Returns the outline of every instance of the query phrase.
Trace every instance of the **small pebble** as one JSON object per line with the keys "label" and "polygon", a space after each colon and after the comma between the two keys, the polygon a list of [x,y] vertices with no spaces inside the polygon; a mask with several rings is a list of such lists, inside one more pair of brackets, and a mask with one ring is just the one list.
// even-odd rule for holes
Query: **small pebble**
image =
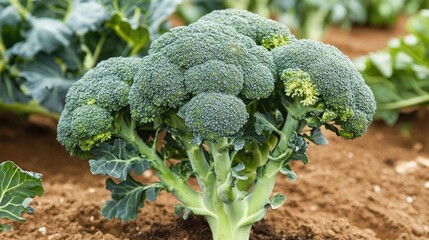
{"label": "small pebble", "polygon": [[146,171],[143,173],[143,177],[148,178],[149,178],[153,175],[152,171]]}
{"label": "small pebble", "polygon": [[355,155],[351,152],[349,152],[345,155],[350,159],[352,159],[354,156]]}
{"label": "small pebble", "polygon": [[384,137],[385,136],[381,133],[377,133],[375,136],[376,139],[378,140],[382,140]]}
{"label": "small pebble", "polygon": [[95,216],[91,216],[90,219],[91,222],[93,222],[95,218],[93,217]]}
{"label": "small pebble", "polygon": [[46,228],[47,227],[42,227],[37,230],[43,235],[45,235],[47,231]]}
{"label": "small pebble", "polygon": [[379,185],[375,185],[374,188],[374,192],[378,193],[381,192],[381,187]]}
{"label": "small pebble", "polygon": [[60,233],[56,233],[48,236],[48,240],[49,240],[53,239],[58,238],[61,236]]}
{"label": "small pebble", "polygon": [[416,158],[417,163],[425,167],[429,168],[429,158],[421,157],[422,156]]}
{"label": "small pebble", "polygon": [[427,181],[424,185],[425,188],[428,189],[429,189],[429,181]]}
{"label": "small pebble", "polygon": [[406,199],[407,202],[411,204],[412,202],[413,204],[414,198],[411,196],[407,196]]}
{"label": "small pebble", "polygon": [[90,193],[95,193],[96,189],[95,191],[95,188],[89,188],[88,191]]}
{"label": "small pebble", "polygon": [[314,165],[310,165],[305,168],[309,169],[311,171],[315,171],[316,170],[316,166],[313,164]]}
{"label": "small pebble", "polygon": [[413,149],[417,152],[420,152],[423,148],[423,144],[419,142],[418,142],[413,145]]}
{"label": "small pebble", "polygon": [[404,162],[400,163],[396,166],[395,171],[399,174],[405,174],[410,173],[414,171],[418,168],[417,162],[415,161],[407,161],[409,162]]}
{"label": "small pebble", "polygon": [[313,205],[313,206],[310,207],[311,212],[312,211],[316,211],[318,208],[318,207]]}

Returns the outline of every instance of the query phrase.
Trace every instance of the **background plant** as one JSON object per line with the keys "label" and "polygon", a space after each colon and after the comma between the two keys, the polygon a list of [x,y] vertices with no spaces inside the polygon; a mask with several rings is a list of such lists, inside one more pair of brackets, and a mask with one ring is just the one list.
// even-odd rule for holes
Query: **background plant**
{"label": "background plant", "polygon": [[378,52],[372,53],[367,56],[356,59],[355,63],[374,93],[377,103],[377,111],[375,117],[382,119],[389,124],[393,124],[397,121],[400,111],[405,108],[427,105],[429,102],[429,63],[428,59],[429,47],[429,10],[422,10],[420,13],[410,18],[407,24],[408,35],[390,40],[386,49]]}
{"label": "background plant", "polygon": [[412,14],[423,8],[429,8],[429,1],[425,0],[328,0],[324,1],[314,0],[242,0],[238,1],[224,0],[188,0],[179,6],[178,11],[181,17],[188,23],[193,22],[201,16],[215,10],[229,8],[245,9],[263,16],[275,18],[297,32],[300,38],[307,38],[316,40],[320,40],[329,26],[334,25],[338,25],[348,30],[353,24],[374,26],[375,27],[386,27],[393,26],[398,18],[402,14]]}
{"label": "background plant", "polygon": [[64,107],[65,95],[72,83],[76,81],[87,71],[103,60],[113,56],[125,56],[144,55],[151,41],[155,39],[168,28],[165,23],[170,14],[175,11],[178,0],[133,0],[129,1],[117,0],[50,0],[38,1],[0,0],[0,110],[6,110],[18,113],[37,113],[57,118]]}

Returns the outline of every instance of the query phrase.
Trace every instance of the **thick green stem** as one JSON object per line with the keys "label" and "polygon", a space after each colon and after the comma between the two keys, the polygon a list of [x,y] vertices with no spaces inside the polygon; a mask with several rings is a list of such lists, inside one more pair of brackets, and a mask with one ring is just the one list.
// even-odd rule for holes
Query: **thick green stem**
{"label": "thick green stem", "polygon": [[209,177],[210,171],[210,166],[207,161],[205,156],[203,148],[200,146],[195,145],[191,143],[191,139],[185,138],[183,138],[183,144],[185,145],[187,153],[188,156],[192,166],[192,168],[195,172],[198,178],[200,178],[205,184]]}
{"label": "thick green stem", "polygon": [[231,161],[228,149],[227,150],[228,143],[226,137],[219,142],[217,143],[209,143],[208,145],[213,157],[215,171],[216,173],[216,180],[218,184],[218,185],[222,184],[226,181],[229,171],[230,173],[231,167]]}
{"label": "thick green stem", "polygon": [[[252,191],[246,198],[249,206],[248,213],[249,216],[255,214],[263,209],[268,202],[274,188],[275,183],[277,175],[281,169],[285,161],[279,161],[269,160],[266,165],[264,169],[263,174],[258,180],[255,185]],[[289,155],[292,154],[292,150],[288,148],[287,143],[288,145],[289,140],[294,133],[300,126],[299,121],[293,118],[291,114],[288,114],[285,124],[282,130],[286,139],[280,139],[278,145],[273,153],[273,157],[277,157],[283,154]]]}
{"label": "thick green stem", "polygon": [[135,128],[136,124],[134,120],[130,119],[126,116],[120,115],[116,121],[120,123],[116,127],[118,131],[117,135],[137,147],[137,148],[141,155],[146,156],[152,164],[152,168],[155,172],[162,183],[167,186],[167,190],[173,193],[175,197],[194,213],[198,215],[211,216],[214,214],[206,208],[201,194],[192,189],[188,184],[170,170],[155,150],[144,143],[137,133]]}
{"label": "thick green stem", "polygon": [[216,177],[217,189],[217,193],[220,200],[225,203],[229,203],[234,201],[238,195],[237,188],[232,186],[232,182],[233,180],[231,174],[231,169],[232,161],[230,157],[228,139],[224,138],[217,143],[207,143],[213,157],[213,160]]}
{"label": "thick green stem", "polygon": [[241,226],[237,226],[235,222],[232,221],[226,213],[222,212],[217,217],[213,218],[206,218],[212,232],[213,240],[248,240],[250,236],[251,225]]}

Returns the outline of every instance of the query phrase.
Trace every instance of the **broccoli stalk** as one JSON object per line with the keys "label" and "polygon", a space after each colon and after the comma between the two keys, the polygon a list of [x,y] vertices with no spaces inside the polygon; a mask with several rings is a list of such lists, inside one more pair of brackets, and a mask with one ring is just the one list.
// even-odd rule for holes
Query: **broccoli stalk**
{"label": "broccoli stalk", "polygon": [[[135,219],[139,208],[144,206],[145,200],[154,201],[162,189],[171,193],[183,204],[176,207],[176,213],[186,218],[190,213],[203,216],[207,220],[215,240],[248,240],[252,224],[262,219],[269,208],[276,209],[287,199],[281,193],[271,196],[277,176],[280,172],[292,180],[296,178],[289,162],[297,160],[307,163],[307,140],[319,144],[327,143],[319,129],[322,125],[346,139],[353,139],[363,134],[371,122],[375,109],[374,97],[349,59],[332,46],[307,40],[296,40],[287,28],[275,22],[245,11],[235,10],[221,10],[207,15],[194,24],[172,30],[153,42],[145,58],[112,58],[100,63],[71,87],[58,126],[58,139],[72,155],[88,158],[92,173],[106,175],[118,179],[118,183],[109,178],[106,182],[107,189],[112,192],[112,200],[107,201],[101,212],[108,219],[119,218],[125,221]],[[144,185],[134,178],[149,169],[156,173],[159,182]]]}

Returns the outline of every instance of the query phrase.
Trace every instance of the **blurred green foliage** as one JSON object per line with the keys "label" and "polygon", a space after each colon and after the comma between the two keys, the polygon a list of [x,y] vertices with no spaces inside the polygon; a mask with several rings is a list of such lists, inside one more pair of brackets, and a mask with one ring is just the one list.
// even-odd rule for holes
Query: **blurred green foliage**
{"label": "blurred green foliage", "polygon": [[429,0],[326,0],[322,1],[318,0],[240,0],[236,1],[232,0],[184,0],[178,10],[179,14],[186,23],[193,22],[201,16],[215,10],[229,8],[245,9],[266,17],[272,17],[285,24],[289,27],[295,30],[300,38],[307,38],[316,40],[320,40],[323,36],[327,28],[331,25],[338,25],[344,28],[350,28],[352,24],[359,24],[379,27],[392,26],[401,14],[412,14],[423,8],[429,8]]}
{"label": "blurred green foliage", "polygon": [[401,109],[420,106],[421,105],[429,105],[429,10],[422,10],[420,13],[410,18],[407,23],[407,29],[409,34],[403,37],[390,40],[386,49],[378,52],[372,53],[367,56],[356,59],[355,63],[367,83],[373,91],[378,105],[375,117],[382,119],[389,124],[394,124],[397,120]]}
{"label": "blurred green foliage", "polygon": [[42,0],[0,0],[0,111],[5,110],[23,114],[37,113],[57,118],[64,106],[65,96],[71,84],[77,80],[86,72],[102,60],[115,56],[125,56],[144,55],[151,41],[168,29],[166,22],[168,18],[175,10],[180,0]]}

